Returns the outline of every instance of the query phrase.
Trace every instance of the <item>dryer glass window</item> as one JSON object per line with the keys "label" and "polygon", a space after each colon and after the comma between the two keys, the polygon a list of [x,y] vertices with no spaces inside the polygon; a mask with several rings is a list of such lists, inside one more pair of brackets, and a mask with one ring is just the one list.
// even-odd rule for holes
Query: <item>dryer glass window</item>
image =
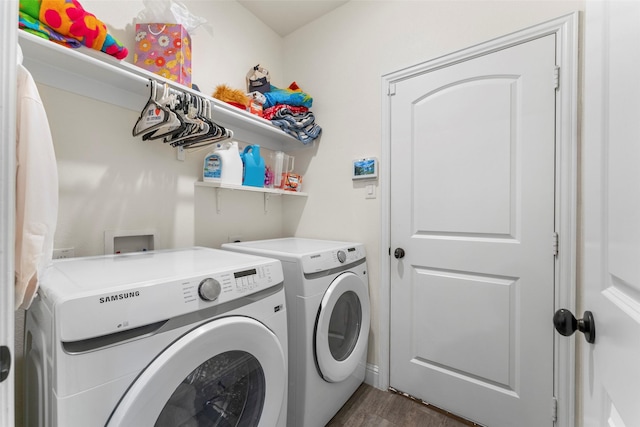
{"label": "dryer glass window", "polygon": [[357,295],[352,291],[348,291],[341,295],[337,301],[331,315],[329,326],[329,348],[333,357],[340,362],[347,359],[355,347],[360,333],[362,318],[362,310],[360,301]]}
{"label": "dryer glass window", "polygon": [[155,424],[156,427],[191,426],[195,427],[214,426],[224,427],[233,426],[256,426],[259,422],[264,403],[266,389],[264,371],[256,358],[250,354],[242,351],[230,351],[212,357],[193,370],[178,386],[164,407]]}

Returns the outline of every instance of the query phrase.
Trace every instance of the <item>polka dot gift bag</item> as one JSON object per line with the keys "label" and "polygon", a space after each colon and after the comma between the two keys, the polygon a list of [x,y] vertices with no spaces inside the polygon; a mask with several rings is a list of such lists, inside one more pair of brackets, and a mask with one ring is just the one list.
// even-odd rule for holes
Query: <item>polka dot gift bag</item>
{"label": "polka dot gift bag", "polygon": [[141,23],[136,25],[134,64],[138,66],[188,87],[191,87],[191,39],[186,29],[181,24],[159,23]]}

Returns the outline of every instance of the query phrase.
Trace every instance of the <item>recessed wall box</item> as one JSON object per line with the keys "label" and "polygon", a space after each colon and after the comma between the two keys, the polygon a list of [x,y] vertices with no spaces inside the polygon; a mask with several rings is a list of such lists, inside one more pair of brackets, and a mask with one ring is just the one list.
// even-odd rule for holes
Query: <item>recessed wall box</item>
{"label": "recessed wall box", "polygon": [[105,231],[104,254],[119,254],[123,253],[147,251],[154,250],[155,246],[157,243],[157,230],[108,230]]}

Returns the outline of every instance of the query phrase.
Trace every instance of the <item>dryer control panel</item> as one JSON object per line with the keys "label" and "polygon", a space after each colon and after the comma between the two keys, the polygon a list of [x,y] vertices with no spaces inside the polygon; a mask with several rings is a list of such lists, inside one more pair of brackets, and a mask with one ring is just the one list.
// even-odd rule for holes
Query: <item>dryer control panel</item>
{"label": "dryer control panel", "polygon": [[324,271],[349,265],[366,258],[365,247],[361,244],[350,245],[339,249],[302,256],[302,262],[303,272],[306,274]]}

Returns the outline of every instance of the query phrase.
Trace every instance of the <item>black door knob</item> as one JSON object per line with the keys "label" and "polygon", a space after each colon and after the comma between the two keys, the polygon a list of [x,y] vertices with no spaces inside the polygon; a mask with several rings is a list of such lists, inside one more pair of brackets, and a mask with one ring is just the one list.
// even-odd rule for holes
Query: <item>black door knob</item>
{"label": "black door knob", "polygon": [[588,343],[594,343],[596,334],[594,317],[590,311],[585,311],[582,319],[576,319],[574,315],[568,310],[564,309],[560,309],[554,314],[553,321],[556,330],[563,336],[570,336],[577,330],[584,333],[585,338]]}
{"label": "black door knob", "polygon": [[0,382],[5,381],[8,377],[10,373],[11,365],[11,352],[7,346],[0,346]]}
{"label": "black door knob", "polygon": [[401,248],[397,248],[396,250],[395,248],[394,255],[396,259],[398,259],[403,258],[405,255],[405,251]]}

